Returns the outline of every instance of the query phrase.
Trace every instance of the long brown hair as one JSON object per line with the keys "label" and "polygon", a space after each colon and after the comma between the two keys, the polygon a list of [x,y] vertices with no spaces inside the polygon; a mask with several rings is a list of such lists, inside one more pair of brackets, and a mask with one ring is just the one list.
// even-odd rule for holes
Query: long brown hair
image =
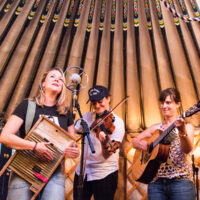
{"label": "long brown hair", "polygon": [[[65,77],[63,72],[61,68],[55,67],[48,71],[48,72],[44,73],[40,83],[35,97],[34,98],[34,102],[35,100],[36,104],[42,107],[44,106],[45,98],[45,94],[43,86],[43,82],[44,82],[49,72],[53,71],[55,70],[61,73],[63,81],[64,84],[65,82]],[[57,111],[58,113],[63,115],[67,113],[69,109],[67,102],[67,97],[66,88],[63,83],[63,87],[61,92],[57,97],[56,105],[57,107]]]}

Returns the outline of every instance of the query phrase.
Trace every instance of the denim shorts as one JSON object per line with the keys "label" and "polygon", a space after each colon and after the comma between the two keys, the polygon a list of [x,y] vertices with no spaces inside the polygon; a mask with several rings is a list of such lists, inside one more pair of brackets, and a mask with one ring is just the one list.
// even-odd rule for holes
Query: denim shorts
{"label": "denim shorts", "polygon": [[156,181],[148,185],[148,200],[191,200],[195,200],[195,190],[193,182],[189,180],[187,180],[183,178],[175,178],[171,179],[161,178]]}
{"label": "denim shorts", "polygon": [[[37,200],[64,200],[65,198],[65,177],[63,173],[62,172],[61,167],[57,167],[59,168],[54,173],[43,189],[39,194],[37,198]],[[29,190],[30,186],[30,184],[26,181],[14,173],[11,173],[11,176],[9,182],[8,189],[8,193],[7,200],[12,200],[16,199],[23,200],[30,200],[34,193]]]}

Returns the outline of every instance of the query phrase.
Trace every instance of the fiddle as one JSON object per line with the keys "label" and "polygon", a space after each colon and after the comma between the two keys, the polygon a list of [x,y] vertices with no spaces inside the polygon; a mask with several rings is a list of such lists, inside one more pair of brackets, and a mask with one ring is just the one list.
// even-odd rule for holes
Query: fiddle
{"label": "fiddle", "polygon": [[[114,114],[113,116],[112,112],[106,111],[98,118],[94,121],[91,127],[91,131],[93,128],[93,130],[96,134],[97,138],[99,138],[99,133],[102,131],[106,134],[105,139],[105,141],[103,143],[104,151],[105,149],[107,153],[111,155],[111,154],[116,152],[116,151],[120,146],[120,142],[113,140],[111,141],[108,135],[110,135],[114,132],[115,128],[114,124],[113,122],[115,121]],[[100,120],[104,119],[103,121]],[[100,121],[100,124],[99,122]]]}
{"label": "fiddle", "polygon": [[[112,113],[116,108],[126,101],[129,97],[126,97],[120,101],[114,108],[108,111],[105,112],[108,114],[103,113],[99,118],[95,120],[90,128],[90,131],[92,131],[97,128],[97,130],[95,132],[97,137],[99,138],[99,133],[102,131],[106,133],[108,133],[112,134],[115,129],[115,127],[113,123],[110,123],[113,121],[110,119],[114,119],[114,117]],[[106,139],[105,143],[106,143],[104,148],[110,153],[115,153],[116,151],[116,149],[118,149],[120,145],[120,142],[114,140],[112,141],[111,142],[107,134],[106,135]],[[111,116],[107,122],[108,123],[103,123],[110,115],[112,115]],[[104,124],[102,125],[101,125],[102,123]],[[105,126],[105,130],[104,128]]]}
{"label": "fiddle", "polygon": [[[105,139],[106,139],[105,142],[106,143],[108,144],[108,147],[112,148],[112,146],[109,138],[108,135],[111,135],[115,129],[115,127],[113,123],[114,121],[114,117],[112,113],[110,113],[107,111],[106,111],[103,113],[99,116],[98,116],[96,120],[92,123],[91,128],[96,134],[97,138],[99,138],[99,133],[102,131],[106,134]],[[100,123],[98,123],[102,120],[100,119],[105,119]],[[109,113],[109,115],[107,114]]]}

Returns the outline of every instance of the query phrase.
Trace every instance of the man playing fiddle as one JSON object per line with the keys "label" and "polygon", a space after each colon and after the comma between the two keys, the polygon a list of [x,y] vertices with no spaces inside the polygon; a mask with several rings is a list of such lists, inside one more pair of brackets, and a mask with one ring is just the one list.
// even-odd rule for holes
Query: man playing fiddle
{"label": "man playing fiddle", "polygon": [[[116,115],[112,112],[110,112],[110,95],[108,89],[103,86],[98,85],[88,90],[89,100],[94,110],[93,112],[87,112],[83,117],[85,121],[87,121],[91,131],[90,137],[95,149],[95,153],[91,152],[90,148],[87,148],[88,144],[87,139],[85,145],[85,157],[86,161],[84,177],[83,190],[83,195],[82,199],[86,200],[90,200],[93,194],[95,200],[113,200],[117,187],[118,180],[119,156],[119,146],[122,141],[125,132],[123,120]],[[78,191],[77,187],[78,181],[78,177],[80,173],[80,161],[76,171],[74,181],[74,199],[76,200]],[[77,124],[75,129],[80,130],[81,126]],[[98,122],[105,118],[99,125]]]}

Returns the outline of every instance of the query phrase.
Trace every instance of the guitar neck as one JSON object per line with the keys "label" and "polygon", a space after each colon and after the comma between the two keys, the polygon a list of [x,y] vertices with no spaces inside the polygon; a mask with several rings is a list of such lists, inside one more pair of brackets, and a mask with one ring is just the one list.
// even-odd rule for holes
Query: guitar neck
{"label": "guitar neck", "polygon": [[163,140],[172,130],[176,127],[174,123],[173,123],[160,135],[161,136],[157,138],[152,144],[152,146],[153,148]]}
{"label": "guitar neck", "polygon": [[[156,140],[149,145],[149,153],[151,153],[156,146],[157,145],[169,134],[172,130],[176,127],[174,123],[170,125]],[[194,105],[181,115],[180,117],[184,119],[184,118],[189,117],[196,113],[200,111],[200,100],[198,103]]]}

